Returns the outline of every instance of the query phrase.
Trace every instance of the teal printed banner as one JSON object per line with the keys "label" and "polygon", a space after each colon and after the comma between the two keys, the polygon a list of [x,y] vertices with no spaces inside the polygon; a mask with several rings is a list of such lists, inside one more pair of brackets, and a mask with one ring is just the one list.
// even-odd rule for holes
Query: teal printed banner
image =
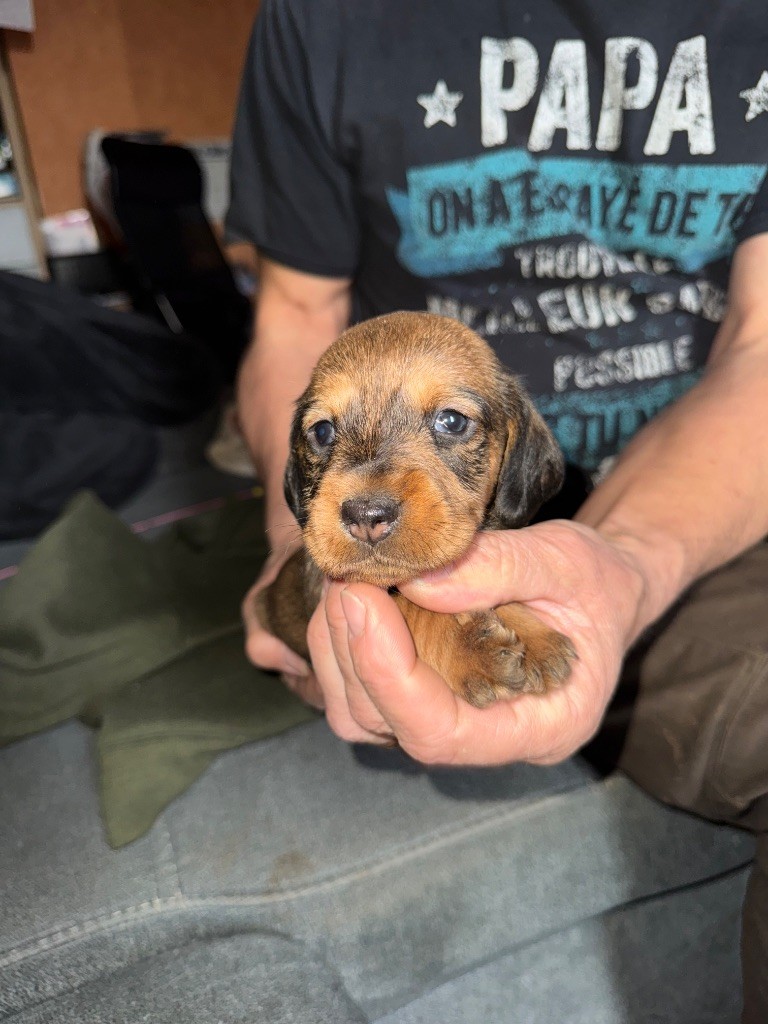
{"label": "teal printed banner", "polygon": [[401,229],[398,259],[414,274],[425,277],[449,275],[501,266],[505,250],[522,243],[577,234],[616,251],[640,251],[670,260],[684,271],[693,272],[733,251],[735,231],[746,215],[766,175],[765,165],[633,164],[582,158],[537,157],[521,149],[506,149],[468,160],[409,169],[406,192],[390,189],[387,196]]}
{"label": "teal printed banner", "polygon": [[645,423],[652,419],[664,408],[687,392],[701,378],[701,369],[674,377],[650,382],[640,387],[620,387],[605,391],[587,393],[572,391],[558,395],[534,395],[535,404],[552,430],[567,459],[590,471],[596,470],[605,457],[619,452]]}

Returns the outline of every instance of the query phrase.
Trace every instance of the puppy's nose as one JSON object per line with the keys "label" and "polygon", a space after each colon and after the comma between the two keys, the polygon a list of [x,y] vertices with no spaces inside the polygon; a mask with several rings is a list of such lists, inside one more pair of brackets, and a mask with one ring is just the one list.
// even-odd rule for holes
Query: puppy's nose
{"label": "puppy's nose", "polygon": [[400,504],[390,497],[358,497],[345,500],[341,506],[341,518],[348,531],[355,539],[374,545],[388,536],[392,531],[400,513]]}

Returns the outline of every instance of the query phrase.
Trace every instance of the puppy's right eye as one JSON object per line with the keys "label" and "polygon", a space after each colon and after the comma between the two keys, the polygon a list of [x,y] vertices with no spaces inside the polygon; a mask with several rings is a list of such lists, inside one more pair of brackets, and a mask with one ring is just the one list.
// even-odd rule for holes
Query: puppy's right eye
{"label": "puppy's right eye", "polygon": [[328,448],[333,442],[336,434],[334,424],[329,420],[322,420],[312,426],[309,431],[309,436],[317,448]]}
{"label": "puppy's right eye", "polygon": [[461,413],[453,409],[443,409],[438,412],[435,417],[433,423],[433,428],[437,433],[455,436],[459,436],[467,432],[470,425],[469,419]]}

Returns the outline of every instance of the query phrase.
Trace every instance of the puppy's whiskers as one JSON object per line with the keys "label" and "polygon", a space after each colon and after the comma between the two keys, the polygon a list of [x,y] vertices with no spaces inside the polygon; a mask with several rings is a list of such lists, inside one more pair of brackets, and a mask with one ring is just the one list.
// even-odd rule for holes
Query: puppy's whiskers
{"label": "puppy's whiskers", "polygon": [[300,536],[301,532],[300,528],[294,519],[291,521],[287,521],[283,523],[278,523],[266,528],[265,532],[270,535],[278,531],[289,530],[293,531],[294,536]]}
{"label": "puppy's whiskers", "polygon": [[[265,532],[269,537],[274,553],[279,551],[284,554],[288,554],[301,540],[301,530],[295,520],[282,523],[274,524],[270,527],[266,528]],[[283,535],[278,538],[276,535],[279,530]]]}

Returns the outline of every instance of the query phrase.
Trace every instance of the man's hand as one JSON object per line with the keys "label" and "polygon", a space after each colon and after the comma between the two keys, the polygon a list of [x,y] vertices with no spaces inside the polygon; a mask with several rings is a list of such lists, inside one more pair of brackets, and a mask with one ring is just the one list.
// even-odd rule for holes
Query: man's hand
{"label": "man's hand", "polygon": [[279,672],[286,686],[309,704],[319,709],[323,707],[323,695],[312,669],[301,656],[264,628],[256,612],[258,594],[274,581],[285,563],[302,544],[300,529],[284,501],[275,503],[266,511],[266,531],[271,547],[271,552],[263,565],[261,573],[242,601],[241,611],[246,637],[245,648],[247,657],[258,668]]}
{"label": "man's hand", "polygon": [[647,587],[633,555],[586,527],[561,520],[516,531],[480,533],[467,555],[451,569],[400,588],[409,600],[436,611],[454,612],[491,607],[514,601],[525,603],[548,624],[572,638],[579,656],[568,682],[545,696],[524,695],[477,710],[456,696],[434,670],[418,659],[409,631],[393,600],[383,591],[365,584],[330,584],[309,626],[309,640],[314,669],[323,694],[330,727],[345,740],[379,743],[395,739],[413,758],[426,763],[488,765],[518,761],[547,764],[565,759],[589,740],[598,728],[617,681],[624,653],[638,631],[638,614]]}
{"label": "man's hand", "polygon": [[246,635],[246,655],[253,664],[266,670],[279,672],[286,686],[309,703],[318,708],[323,708],[322,694],[309,665],[283,642],[264,628],[256,613],[256,601],[258,593],[273,582],[290,553],[271,553],[265,563],[261,574],[242,601],[241,612]]}

